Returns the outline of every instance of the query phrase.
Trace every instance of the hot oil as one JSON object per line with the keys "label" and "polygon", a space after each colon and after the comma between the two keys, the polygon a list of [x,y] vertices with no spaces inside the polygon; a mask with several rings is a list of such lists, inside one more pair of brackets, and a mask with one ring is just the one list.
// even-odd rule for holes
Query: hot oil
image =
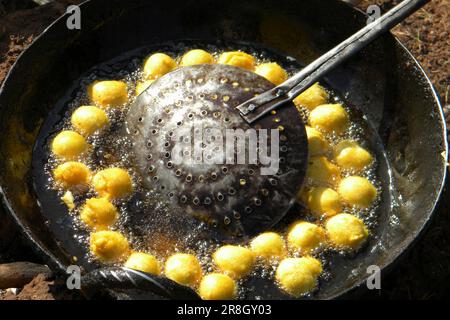
{"label": "hot oil", "polygon": [[[76,210],[69,212],[60,199],[64,192],[56,187],[51,173],[58,162],[50,154],[48,146],[55,134],[64,129],[70,129],[70,116],[77,107],[91,104],[86,93],[87,86],[97,80],[122,80],[127,83],[129,90],[129,103],[118,110],[107,110],[111,124],[110,129],[87,138],[92,148],[92,155],[79,160],[85,163],[94,172],[108,167],[115,166],[127,169],[132,176],[135,190],[131,197],[114,202],[120,213],[119,222],[112,228],[120,231],[126,236],[134,250],[153,253],[161,262],[176,251],[188,251],[197,255],[206,273],[214,271],[214,267],[211,261],[212,253],[222,244],[212,239],[205,239],[201,237],[203,225],[167,203],[165,194],[160,190],[147,190],[141,187],[141,179],[133,166],[133,159],[128,150],[131,143],[122,134],[124,119],[129,106],[135,98],[134,92],[136,84],[143,79],[141,66],[146,56],[153,52],[160,52],[179,57],[191,48],[201,47],[217,56],[223,51],[240,50],[250,53],[261,62],[276,61],[291,75],[300,69],[301,65],[293,59],[257,46],[220,44],[214,45],[185,42],[167,44],[160,46],[140,49],[98,66],[82,77],[71,93],[67,95],[55,109],[59,117],[49,117],[43,126],[36,147],[44,151],[38,154],[40,158],[33,162],[33,173],[43,213],[49,221],[49,226],[70,256],[75,256],[78,263],[87,269],[91,269],[98,264],[89,253],[89,233],[77,215],[85,200],[96,195],[93,190],[75,195]],[[356,140],[374,155],[375,162],[368,168],[359,174],[369,179],[377,188],[378,194],[382,194],[382,187],[377,174],[377,157],[381,154],[380,147],[367,139],[367,124],[363,118],[339,96],[327,87],[334,102],[343,104],[351,118],[351,127],[344,136],[327,136],[332,147],[344,139]],[[277,262],[272,263],[260,263],[250,276],[240,282],[239,297],[266,298],[289,298],[281,292],[273,281]],[[381,200],[379,195],[374,205],[365,210],[357,210],[347,207],[343,211],[354,214],[363,219],[371,232],[377,228],[378,204]],[[321,282],[326,282],[332,275],[327,269],[336,254],[328,250],[324,250],[316,256],[324,263],[325,269]],[[286,223],[282,222],[273,229],[282,234],[286,233]],[[306,210],[294,213],[298,219],[310,219]],[[308,110],[304,110],[301,115],[307,123]],[[351,172],[343,172],[343,176],[349,176]],[[290,256],[297,256],[291,252]],[[341,253],[344,257],[349,255]]]}

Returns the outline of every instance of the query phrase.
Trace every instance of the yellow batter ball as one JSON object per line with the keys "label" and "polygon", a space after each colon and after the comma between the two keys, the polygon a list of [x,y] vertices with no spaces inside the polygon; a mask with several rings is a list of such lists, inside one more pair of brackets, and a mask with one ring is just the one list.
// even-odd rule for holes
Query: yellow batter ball
{"label": "yellow batter ball", "polygon": [[130,176],[126,170],[119,168],[110,168],[99,171],[93,178],[93,185],[97,193],[102,197],[106,197],[109,199],[113,199],[122,197],[126,196],[130,194],[132,190],[132,181]]}
{"label": "yellow batter ball", "polygon": [[158,78],[173,70],[178,66],[175,60],[166,54],[162,53],[156,53],[148,57],[144,63],[143,70],[145,78],[150,80]]}
{"label": "yellow batter ball", "polygon": [[288,77],[288,76],[286,72],[283,68],[276,63],[263,63],[255,67],[255,73],[265,78],[271,82],[276,85],[278,85],[284,82]]}
{"label": "yellow batter ball", "polygon": [[330,188],[324,187],[312,187],[310,188],[305,188],[302,192],[300,197],[302,201],[311,211],[317,218],[324,216],[329,217],[341,212],[342,206],[339,195],[336,191]]}
{"label": "yellow batter ball", "polygon": [[356,141],[348,140],[344,140],[337,144],[333,149],[335,160],[338,165],[347,170],[351,170],[355,172],[360,171],[369,165],[373,162],[373,158],[371,154],[365,149],[360,146]]}
{"label": "yellow batter ball", "polygon": [[154,81],[155,80],[147,80],[137,83],[135,90],[135,95],[137,96],[139,95],[147,89]]}
{"label": "yellow batter ball", "polygon": [[118,232],[112,231],[99,231],[91,234],[90,239],[90,249],[92,254],[98,259],[103,262],[107,263],[111,263],[119,261],[125,259],[129,253],[129,244],[127,240],[123,235]]}
{"label": "yellow batter ball", "polygon": [[104,108],[109,107],[119,107],[125,104],[128,100],[128,96],[127,87],[126,83],[122,81],[110,80],[104,81],[97,81],[90,85],[88,89],[88,93],[92,102],[97,105]]}
{"label": "yellow batter ball", "polygon": [[242,68],[253,71],[254,70],[255,62],[255,58],[252,56],[244,52],[238,51],[233,51],[231,52],[226,52],[222,53],[218,59],[218,63],[220,64],[224,64]]}
{"label": "yellow batter ball", "polygon": [[65,187],[81,186],[85,186],[89,184],[91,173],[89,169],[85,164],[78,162],[66,162],[56,167],[54,171],[54,177],[55,181],[61,184]]}
{"label": "yellow batter ball", "polygon": [[329,98],[329,95],[326,90],[317,83],[316,83],[310,87],[293,100],[294,103],[298,108],[302,106],[307,108],[308,110],[312,110],[319,105],[326,104]]}
{"label": "yellow batter ball", "polygon": [[329,240],[334,246],[340,249],[348,249],[355,250],[359,248],[366,240],[368,236],[368,231],[362,220],[355,216],[350,214],[345,213],[341,213],[334,216],[327,220],[325,226]]}
{"label": "yellow batter ball", "polygon": [[229,275],[235,278],[239,278],[243,277],[249,273],[252,269],[255,263],[255,257],[252,251],[246,248],[238,246],[229,245],[225,245],[217,250],[214,254],[213,257],[214,262],[219,269]]}
{"label": "yellow batter ball", "polygon": [[91,198],[86,201],[81,211],[80,216],[81,220],[87,225],[91,228],[97,230],[106,230],[109,226],[113,225],[116,221],[118,217],[118,212],[115,206],[109,201],[105,198]]}
{"label": "yellow batter ball", "polygon": [[81,133],[87,136],[91,135],[95,132],[100,130],[110,123],[105,111],[97,107],[93,106],[81,106],[75,110],[71,117],[71,122],[73,127]]}
{"label": "yellow batter ball", "polygon": [[345,203],[355,206],[359,208],[366,208],[370,206],[375,199],[377,195],[377,190],[369,180],[363,177],[357,176],[351,176],[343,179],[340,183],[338,188],[338,192]]}
{"label": "yellow batter ball", "polygon": [[88,149],[88,145],[84,137],[77,133],[73,131],[68,130],[66,131],[62,131],[53,139],[51,147],[53,154],[60,158],[67,159],[74,159],[82,155]]}
{"label": "yellow batter ball", "polygon": [[124,265],[127,268],[133,269],[155,275],[160,275],[161,271],[160,265],[157,259],[153,255],[140,252],[133,252],[129,257]]}
{"label": "yellow batter ball", "polygon": [[339,168],[328,160],[325,156],[314,156],[309,159],[308,164],[306,175],[307,178],[312,180],[313,183],[321,185],[329,185],[331,186],[335,184],[340,181],[341,173]]}
{"label": "yellow batter ball", "polygon": [[266,260],[275,259],[285,256],[286,252],[285,244],[283,239],[278,233],[272,232],[264,232],[252,240],[250,246],[255,255],[262,258]]}
{"label": "yellow batter ball", "polygon": [[289,246],[294,250],[299,252],[303,254],[308,254],[313,252],[320,248],[324,244],[326,240],[326,235],[325,230],[321,227],[315,224],[304,221],[300,221],[293,224],[289,229],[287,238]]}
{"label": "yellow batter ball", "polygon": [[309,118],[309,124],[313,127],[322,131],[328,133],[342,134],[349,126],[349,118],[347,113],[343,107],[339,104],[324,104],[318,106],[311,111]]}
{"label": "yellow batter ball", "polygon": [[168,258],[165,264],[165,275],[170,279],[180,284],[188,286],[195,286],[199,282],[202,277],[203,272],[199,261],[195,255],[182,253],[177,253]]}
{"label": "yellow batter ball", "polygon": [[214,63],[214,58],[211,54],[204,50],[200,49],[193,49],[195,50],[191,50],[184,54],[181,60],[180,65],[183,66],[188,66],[200,64],[210,64]]}
{"label": "yellow batter ball", "polygon": [[329,150],[329,145],[323,134],[319,131],[309,126],[305,126],[306,131],[307,135],[308,145],[308,151],[310,156],[320,155],[325,153]]}
{"label": "yellow batter ball", "polygon": [[276,271],[276,279],[280,286],[289,294],[295,297],[299,297],[310,292],[315,289],[318,283],[318,277],[322,271],[322,266],[319,260],[309,257],[303,257],[301,258],[287,258],[281,261]]}
{"label": "yellow batter ball", "polygon": [[234,280],[228,276],[223,274],[217,273],[212,273],[205,276],[201,281],[198,292],[200,296],[203,300],[232,300],[236,298],[237,292],[237,286]]}

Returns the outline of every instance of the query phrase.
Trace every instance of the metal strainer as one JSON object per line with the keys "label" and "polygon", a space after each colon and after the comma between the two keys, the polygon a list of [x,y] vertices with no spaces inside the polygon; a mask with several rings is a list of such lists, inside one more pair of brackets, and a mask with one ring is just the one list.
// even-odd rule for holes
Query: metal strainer
{"label": "metal strainer", "polygon": [[[126,133],[132,142],[132,152],[136,167],[141,176],[145,188],[158,190],[166,195],[166,200],[203,222],[222,238],[249,236],[270,228],[282,218],[294,201],[303,181],[307,163],[307,141],[304,125],[298,112],[293,104],[287,104],[250,124],[246,122],[235,108],[247,100],[272,88],[272,84],[264,78],[244,69],[223,65],[198,65],[178,69],[158,79],[132,103],[125,123]],[[245,131],[250,128],[256,129],[259,134],[265,131],[268,136],[279,140],[278,157],[272,165],[279,168],[270,174],[262,174],[261,169],[269,167],[263,161],[249,162],[249,152],[267,154],[262,144],[250,145],[247,141],[244,146],[233,139],[234,151],[231,158],[225,156],[216,144],[206,145],[204,141],[227,141],[226,129],[241,129]],[[243,153],[246,157],[244,165],[235,163]],[[177,155],[191,158],[191,162],[176,160]],[[193,150],[196,145],[203,152],[197,153]],[[204,134],[204,140],[195,139],[200,134]],[[268,139],[269,151],[274,140]],[[180,144],[186,148],[180,150]]]}

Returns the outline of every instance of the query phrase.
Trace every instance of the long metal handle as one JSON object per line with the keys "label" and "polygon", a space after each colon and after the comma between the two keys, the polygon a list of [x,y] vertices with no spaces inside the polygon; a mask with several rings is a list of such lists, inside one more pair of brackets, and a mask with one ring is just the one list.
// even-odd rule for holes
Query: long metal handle
{"label": "long metal handle", "polygon": [[350,37],[308,65],[299,72],[278,86],[243,103],[237,107],[243,118],[249,123],[254,122],[272,110],[285,103],[290,101],[338,65],[359,51],[381,35],[389,30],[431,0],[405,0],[399,4],[381,17],[372,22]]}

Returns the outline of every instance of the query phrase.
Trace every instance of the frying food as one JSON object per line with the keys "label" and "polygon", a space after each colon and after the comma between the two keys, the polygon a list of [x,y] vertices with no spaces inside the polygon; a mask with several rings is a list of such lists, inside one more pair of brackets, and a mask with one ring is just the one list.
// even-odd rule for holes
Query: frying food
{"label": "frying food", "polygon": [[127,84],[123,81],[109,80],[107,81],[97,81],[88,87],[88,93],[91,100],[94,104],[100,107],[105,108],[110,107],[114,108],[118,107],[122,107],[128,100]]}
{"label": "frying food", "polygon": [[102,129],[109,124],[109,120],[104,110],[94,106],[81,106],[73,112],[71,119],[71,122],[74,128],[83,135],[88,136]]}
{"label": "frying food", "polygon": [[171,279],[180,284],[188,286],[194,286],[198,284],[203,274],[201,266],[196,256],[190,254],[182,253],[178,253],[173,255],[168,258],[165,264],[165,273],[168,278]]}
{"label": "frying food", "polygon": [[305,126],[308,142],[308,148],[309,154],[310,156],[321,155],[325,154],[329,149],[329,144],[322,133],[316,129],[309,126]]}
{"label": "frying food", "polygon": [[89,198],[85,203],[81,210],[80,217],[83,222],[89,227],[97,231],[102,230],[106,230],[116,222],[118,217],[118,212],[115,206],[109,201],[105,198]]}
{"label": "frying food", "polygon": [[271,82],[275,85],[278,85],[282,83],[287,80],[288,77],[286,72],[281,66],[274,62],[270,62],[272,63],[263,63],[255,67],[255,73],[265,78]]}
{"label": "frying food", "polygon": [[295,297],[298,297],[306,293],[310,292],[317,287],[318,281],[318,277],[322,271],[322,265],[320,261],[311,257],[303,257],[299,258],[287,258],[281,261],[276,271],[276,279],[284,290],[289,294]]}
{"label": "frying food", "polygon": [[316,107],[311,111],[309,119],[309,124],[313,127],[326,133],[330,133],[341,134],[348,129],[349,125],[349,120],[348,115],[344,108],[339,104],[324,104]]}
{"label": "frying food", "polygon": [[160,77],[169,72],[175,69],[177,65],[176,61],[166,54],[162,53],[156,53],[147,58],[144,64],[143,70],[145,78],[148,80],[153,80]]}
{"label": "frying food", "polygon": [[262,258],[265,260],[278,259],[284,257],[286,254],[286,247],[283,239],[278,233],[272,232],[264,232],[253,239],[250,244],[251,249],[257,257]]}
{"label": "frying food", "polygon": [[199,288],[199,294],[202,299],[207,300],[232,300],[236,298],[237,294],[237,287],[236,283],[233,279],[226,275],[218,273],[212,273],[205,276],[201,281]]}
{"label": "frying food", "polygon": [[180,66],[189,66],[199,64],[210,64],[214,63],[214,57],[208,52],[204,50],[200,49],[195,49],[189,51],[183,55],[180,62]]}
{"label": "frying food", "polygon": [[366,208],[370,206],[375,199],[377,195],[377,190],[369,180],[363,177],[357,176],[351,176],[343,179],[339,184],[338,191],[343,200],[344,201],[349,204],[355,206],[359,208]]}
{"label": "frying food", "polygon": [[314,184],[320,185],[331,186],[335,185],[341,178],[341,172],[338,166],[329,161],[325,156],[314,156],[309,159],[306,177],[311,180]]}
{"label": "frying food", "polygon": [[111,231],[100,231],[91,233],[90,240],[90,251],[96,258],[105,263],[112,263],[124,260],[126,259],[129,253],[129,245],[128,240],[120,233],[115,231]]}
{"label": "frying food", "polygon": [[338,193],[334,190],[330,188],[326,187],[311,187],[309,188],[303,188],[300,197],[302,201],[306,204],[309,209],[317,218],[326,217],[330,217],[342,211],[342,204]]}
{"label": "frying food", "polygon": [[99,171],[93,178],[93,185],[95,190],[101,197],[105,197],[109,199],[113,199],[120,198],[126,196],[130,194],[132,190],[132,180],[129,174],[126,170],[119,168],[110,168]]}
{"label": "frying food", "polygon": [[359,145],[356,141],[348,140],[343,140],[336,145],[333,149],[335,161],[342,168],[354,172],[358,172],[362,170],[373,162],[373,158],[371,154],[366,150]]}
{"label": "frying food", "polygon": [[85,186],[89,184],[91,173],[88,167],[84,164],[79,162],[75,162],[71,161],[72,162],[66,162],[58,166],[54,171],[54,178],[57,182],[62,184],[64,188],[68,188],[76,186]]}
{"label": "frying food", "polygon": [[234,278],[238,279],[243,277],[250,273],[254,266],[255,262],[255,258],[254,253],[250,250],[246,248],[239,246],[227,245],[218,249],[214,254],[213,259],[215,264],[220,270]]}
{"label": "frying food", "polygon": [[338,248],[342,249],[355,250],[359,248],[366,240],[368,236],[368,232],[367,228],[362,220],[355,216],[347,213],[341,213],[332,217],[326,221],[325,226],[328,237],[332,244]]}
{"label": "frying food", "polygon": [[51,147],[53,154],[59,158],[68,160],[75,159],[80,156],[87,151],[88,145],[84,137],[73,131],[67,130],[59,133],[53,140]]}
{"label": "frying food", "polygon": [[225,52],[220,55],[217,62],[220,64],[224,64],[231,65],[233,66],[242,68],[253,71],[255,67],[255,58],[252,56],[244,52],[238,51],[233,51],[231,52]]}
{"label": "frying food", "polygon": [[137,84],[135,90],[135,95],[137,96],[139,95],[149,87],[154,81],[155,80],[144,80],[146,81],[142,81]]}
{"label": "frying food", "polygon": [[309,222],[303,221],[298,221],[293,224],[289,229],[287,238],[288,242],[290,248],[303,254],[306,255],[313,253],[319,249],[326,242],[326,237],[325,230],[321,227],[315,224]]}
{"label": "frying food", "polygon": [[157,259],[153,255],[141,252],[133,252],[129,257],[125,263],[124,266],[127,268],[133,269],[145,272],[150,274],[159,275],[161,272],[161,267]]}
{"label": "frying food", "polygon": [[301,107],[304,107],[310,111],[311,111],[315,108],[320,105],[326,104],[329,98],[328,92],[321,86],[317,83],[316,83],[310,87],[303,92],[297,97],[293,101],[296,106],[301,110]]}

